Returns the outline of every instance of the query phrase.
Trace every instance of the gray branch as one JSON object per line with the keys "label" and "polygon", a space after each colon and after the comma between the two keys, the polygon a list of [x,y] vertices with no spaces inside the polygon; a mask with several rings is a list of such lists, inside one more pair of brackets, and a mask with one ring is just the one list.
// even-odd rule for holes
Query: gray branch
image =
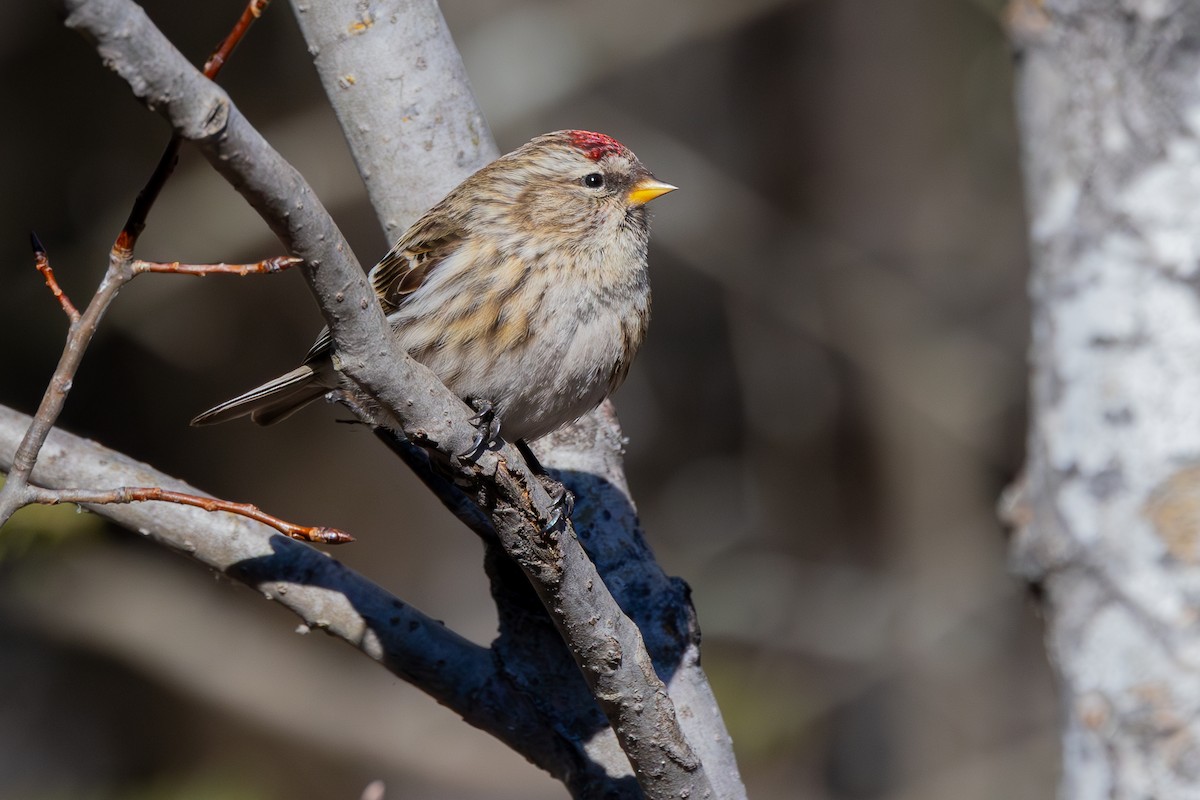
{"label": "gray branch", "polygon": [[429,207],[467,176],[500,155],[471,90],[463,63],[436,2],[432,0],[385,0],[359,5],[351,15],[344,4],[293,0],[292,6],[323,85],[338,118],[387,238],[393,242]]}
{"label": "gray branch", "polygon": [[1017,99],[1025,161],[1031,233],[1033,318],[1031,428],[1024,486],[1011,494],[1006,514],[1018,526],[1012,547],[1013,565],[1022,576],[1042,585],[1050,661],[1057,673],[1064,715],[1062,799],[1200,797],[1200,644],[1195,623],[1200,571],[1200,194],[1200,5],[1152,0],[1032,0],[1012,3],[1009,20],[1019,50]]}
{"label": "gray branch", "polygon": [[[246,585],[296,613],[308,626],[345,641],[463,717],[470,724],[488,732],[571,787],[576,796],[589,796],[579,789],[610,790],[619,788],[576,742],[555,732],[555,717],[547,717],[533,703],[532,698],[499,669],[491,652],[465,639],[322,552],[281,535],[266,526],[240,516],[166,503],[88,506],[93,511]],[[31,478],[38,485],[48,487],[146,485],[195,494],[204,493],[135,459],[55,428],[43,448]],[[31,418],[0,405],[0,470],[7,471]]]}
{"label": "gray branch", "polygon": [[[473,413],[437,381],[429,371],[396,350],[361,270],[335,226],[299,174],[270,148],[221,90],[199,75],[129,0],[59,0],[69,13],[67,24],[93,40],[105,63],[121,75],[141,100],[164,116],[178,133],[195,144],[213,165],[260,213],[291,252],[305,259],[303,271],[336,340],[343,371],[394,413],[404,429],[450,453],[465,451],[474,431],[468,420]],[[539,530],[550,509],[549,498],[512,447],[508,446],[461,469],[493,502],[491,520],[505,549],[520,564],[615,730],[648,797],[744,797],[724,729],[698,665],[697,633],[681,586],[669,584],[673,622],[685,636],[668,647],[655,647],[653,661],[635,624],[623,614],[571,528],[545,536]],[[705,740],[699,756],[691,749],[677,721],[674,702],[651,663],[670,679],[672,688],[705,723],[692,734]],[[464,129],[474,135],[474,154],[458,151],[452,158],[460,171],[495,152],[484,129],[472,129],[468,112]],[[376,171],[371,154],[355,153],[367,176],[414,165],[390,152]],[[394,204],[381,212],[386,224],[402,224],[414,209]],[[717,755],[720,792],[711,789],[703,760],[705,752]],[[453,78],[461,76],[461,67],[445,61],[437,69]],[[576,780],[566,781],[577,796],[590,796],[590,791]],[[392,175],[377,185],[394,188],[405,176]],[[503,561],[491,558],[489,570],[504,570]],[[426,37],[445,34],[440,21]],[[429,139],[431,149],[445,149],[446,142]],[[593,717],[588,724],[593,733],[604,728]],[[436,7],[431,3],[405,3],[406,7]],[[421,191],[434,192],[437,184],[430,182]],[[643,545],[643,559],[654,565]]]}

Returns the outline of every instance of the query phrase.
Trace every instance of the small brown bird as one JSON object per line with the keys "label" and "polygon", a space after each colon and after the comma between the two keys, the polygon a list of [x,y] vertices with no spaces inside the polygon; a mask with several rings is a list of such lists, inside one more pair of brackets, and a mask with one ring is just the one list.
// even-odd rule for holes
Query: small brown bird
{"label": "small brown bird", "polygon": [[[544,134],[477,171],[427,212],[399,240],[368,276],[400,345],[475,408],[501,424],[506,438],[513,441],[537,439],[593,409],[621,384],[646,333],[650,312],[650,290],[647,272],[648,216],[645,204],[677,187],[657,181],[628,148],[604,134],[570,130]],[[279,421],[331,390],[350,387],[333,366],[331,340],[327,332],[318,339],[299,368],[196,416],[192,425],[212,424],[247,415],[263,426]]]}

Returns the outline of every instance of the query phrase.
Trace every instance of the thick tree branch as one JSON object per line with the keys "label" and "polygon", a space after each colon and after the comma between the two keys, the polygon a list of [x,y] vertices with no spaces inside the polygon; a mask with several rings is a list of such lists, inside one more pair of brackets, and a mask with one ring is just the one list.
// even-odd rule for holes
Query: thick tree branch
{"label": "thick tree branch", "polygon": [[[385,228],[390,232],[414,219],[447,190],[497,153],[471,90],[456,47],[434,0],[382,0],[371,5],[371,19],[359,18],[366,26],[348,25],[345,6],[291,0],[316,67]],[[587,551],[622,608],[633,615],[661,676],[667,681],[683,729],[702,760],[719,797],[745,797],[729,738],[699,660],[699,632],[682,582],[667,579],[644,541],[623,472],[623,433],[610,404],[537,444],[541,461],[582,500],[573,517]],[[531,615],[521,604],[527,594],[517,586],[496,584],[514,579],[510,570],[498,577],[489,569],[501,621],[500,653],[511,673],[536,676],[544,694],[550,641],[530,636]],[[589,752],[621,774],[628,766],[614,739],[590,736]],[[461,493],[450,486],[449,494],[434,488],[455,513],[462,513]],[[516,596],[515,609],[504,607]]]}
{"label": "thick tree branch", "polygon": [[323,85],[337,116],[388,240],[393,242],[429,207],[470,174],[500,155],[470,88],[463,62],[435,0],[377,0],[365,7],[293,0],[292,5]]}
{"label": "thick tree branch", "polygon": [[[238,516],[175,505],[88,505],[90,509],[264,593],[302,617],[307,624],[346,641],[405,677],[442,702],[460,712],[469,709],[469,698],[491,671],[487,652],[379,588],[324,553],[275,533],[270,527]],[[147,485],[202,496],[199,490],[100,444],[54,429],[47,440],[32,477],[39,487],[64,488],[83,483],[95,485]],[[0,468],[7,470],[29,417],[0,405]]]}
{"label": "thick tree branch", "polygon": [[[275,533],[271,528],[243,517],[175,505],[89,505],[91,510],[250,587],[292,611],[310,628],[318,629],[353,646],[463,717],[466,722],[491,734],[563,782],[613,789],[601,768],[588,759],[577,743],[558,733],[525,691],[499,670],[491,652],[467,640],[320,551]],[[57,429],[51,431],[32,475],[38,486],[63,489],[83,483],[98,485],[142,484],[199,496],[200,490],[104,446]],[[9,470],[30,417],[0,405],[0,472]]]}

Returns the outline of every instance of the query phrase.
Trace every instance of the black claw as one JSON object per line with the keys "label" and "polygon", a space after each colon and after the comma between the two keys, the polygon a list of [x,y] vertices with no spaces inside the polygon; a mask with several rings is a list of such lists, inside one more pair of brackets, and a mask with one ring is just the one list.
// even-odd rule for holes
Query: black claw
{"label": "black claw", "polygon": [[548,533],[571,518],[575,504],[575,495],[563,484],[555,480],[548,475],[543,474],[538,476],[550,496],[552,502],[551,509],[542,533]]}
{"label": "black claw", "polygon": [[557,508],[553,509],[542,530],[542,534],[548,534],[559,526],[563,522],[564,517],[561,509]]}
{"label": "black claw", "polygon": [[35,232],[31,230],[30,233],[30,240],[33,251],[36,255],[43,255],[47,253],[44,246]]}
{"label": "black claw", "polygon": [[472,460],[478,456],[482,450],[485,439],[485,435],[482,429],[477,429],[471,444],[467,450],[457,454],[458,458],[463,459]]}
{"label": "black claw", "polygon": [[545,484],[553,483],[554,487],[547,485],[547,489],[551,495],[552,503],[550,514],[543,529],[543,533],[548,533],[571,518],[574,509],[575,501],[575,495],[562,484],[547,477],[542,479]]}
{"label": "black claw", "polygon": [[470,399],[466,402],[478,413],[467,421],[476,426],[486,422],[490,423],[495,416],[494,406],[489,402],[485,400]]}
{"label": "black claw", "polygon": [[467,421],[476,426],[476,432],[469,449],[457,456],[462,459],[473,459],[500,437],[501,422],[490,402],[483,400],[472,400],[467,401],[478,413]]}
{"label": "black claw", "polygon": [[541,482],[552,500],[551,512],[543,532],[548,532],[552,530],[561,522],[571,517],[575,504],[575,495],[562,483],[552,477],[536,456],[525,440],[521,438],[515,444],[534,474]]}
{"label": "black claw", "polygon": [[573,512],[575,504],[575,495],[561,483],[557,483],[557,491],[551,491],[552,507],[556,510],[560,510],[565,518],[570,518]]}

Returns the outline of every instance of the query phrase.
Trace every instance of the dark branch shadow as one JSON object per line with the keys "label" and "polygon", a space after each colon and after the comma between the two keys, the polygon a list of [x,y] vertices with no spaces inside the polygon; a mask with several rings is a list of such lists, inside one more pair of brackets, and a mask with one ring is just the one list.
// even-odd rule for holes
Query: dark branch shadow
{"label": "dark branch shadow", "polygon": [[[304,546],[280,536],[272,540],[273,555],[238,562],[228,574],[251,585],[283,581],[343,592],[382,644],[382,665],[461,715],[468,723],[489,732],[568,785],[574,797],[639,798],[643,795],[633,775],[615,779],[585,753],[584,745],[609,724],[552,621],[521,568],[501,547],[487,518],[458,487],[432,467],[422,449],[380,431],[379,436],[485,544],[484,565],[498,613],[498,635],[489,649],[472,645],[447,649],[444,631],[394,597],[381,605],[378,592],[353,591],[357,583],[367,581],[332,558],[299,566],[289,551]],[[665,575],[655,560],[625,494],[605,478],[591,473],[548,470],[575,493],[577,500],[572,519],[579,540],[624,613],[639,627],[659,677],[669,684],[691,644],[698,644],[699,633],[687,583]]]}

